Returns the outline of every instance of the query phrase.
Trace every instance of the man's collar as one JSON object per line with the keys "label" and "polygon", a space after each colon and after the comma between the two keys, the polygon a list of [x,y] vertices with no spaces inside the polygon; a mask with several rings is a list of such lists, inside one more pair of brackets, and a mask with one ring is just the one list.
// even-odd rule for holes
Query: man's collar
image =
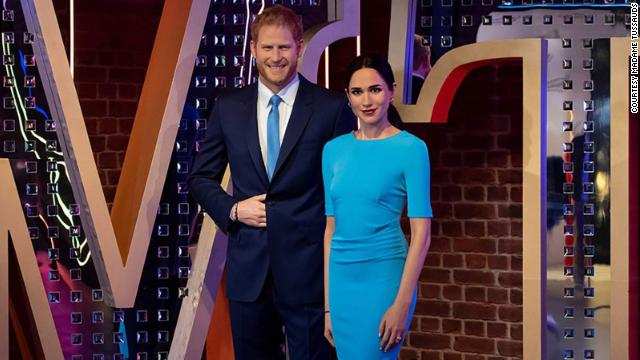
{"label": "man's collar", "polygon": [[[284,103],[292,107],[300,84],[300,79],[298,73],[296,73],[293,79],[283,88],[276,94],[281,97]],[[262,104],[267,107],[271,98],[275,94],[258,78],[258,95],[260,98]]]}

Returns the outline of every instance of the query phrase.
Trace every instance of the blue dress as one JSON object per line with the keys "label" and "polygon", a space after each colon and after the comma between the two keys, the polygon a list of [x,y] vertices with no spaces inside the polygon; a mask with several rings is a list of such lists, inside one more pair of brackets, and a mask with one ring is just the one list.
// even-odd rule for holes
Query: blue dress
{"label": "blue dress", "polygon": [[[421,139],[403,131],[395,135],[379,140],[357,140],[352,132],[341,136],[327,143],[323,151],[322,167],[325,192],[326,216],[335,216],[335,226],[329,257],[328,293],[330,314],[337,353],[340,360],[383,359],[396,359],[401,346],[394,346],[386,353],[379,349],[378,327],[384,314],[394,301],[399,288],[408,249],[408,245],[400,225],[400,218],[406,203],[408,217],[431,217],[429,162],[427,147]],[[416,293],[408,316],[407,329],[413,312]]]}

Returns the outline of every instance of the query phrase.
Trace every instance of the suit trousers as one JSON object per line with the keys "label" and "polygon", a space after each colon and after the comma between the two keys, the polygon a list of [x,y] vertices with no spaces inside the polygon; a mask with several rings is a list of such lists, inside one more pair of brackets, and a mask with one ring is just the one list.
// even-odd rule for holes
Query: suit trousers
{"label": "suit trousers", "polygon": [[285,304],[278,300],[278,295],[270,272],[259,296],[254,302],[245,302],[229,300],[235,360],[276,360],[285,359],[283,345],[286,337],[286,350],[289,355],[288,360],[327,360],[332,359],[332,352],[331,347],[324,337],[324,304],[320,303],[291,305]]}

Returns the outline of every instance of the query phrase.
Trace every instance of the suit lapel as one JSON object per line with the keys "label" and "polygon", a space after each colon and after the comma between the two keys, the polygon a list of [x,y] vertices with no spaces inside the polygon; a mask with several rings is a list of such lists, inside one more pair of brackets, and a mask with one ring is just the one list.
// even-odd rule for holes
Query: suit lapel
{"label": "suit lapel", "polygon": [[272,180],[278,175],[280,169],[297,143],[311,116],[312,112],[312,105],[313,99],[311,85],[305,78],[299,75],[300,82],[292,110],[280,150],[274,173]]}
{"label": "suit lapel", "polygon": [[266,171],[262,157],[261,149],[259,141],[257,113],[257,98],[258,94],[257,87],[257,82],[252,87],[251,91],[243,106],[246,112],[246,116],[244,118],[246,122],[242,125],[246,128],[246,143],[249,150],[250,156],[258,174],[265,184],[269,183]]}

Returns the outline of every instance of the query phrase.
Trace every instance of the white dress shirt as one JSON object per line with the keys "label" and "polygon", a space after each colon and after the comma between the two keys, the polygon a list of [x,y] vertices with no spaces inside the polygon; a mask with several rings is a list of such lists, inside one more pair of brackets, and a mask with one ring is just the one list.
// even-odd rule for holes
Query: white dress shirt
{"label": "white dress shirt", "polygon": [[[267,120],[271,107],[269,102],[274,93],[258,79],[258,86],[257,116],[258,124],[258,134],[262,157],[266,169],[267,166],[267,159],[266,155],[267,149]],[[295,99],[299,86],[299,78],[296,72],[294,79],[276,94],[282,99],[278,107],[280,117],[279,122],[279,127],[280,145],[282,143],[292,110]]]}

